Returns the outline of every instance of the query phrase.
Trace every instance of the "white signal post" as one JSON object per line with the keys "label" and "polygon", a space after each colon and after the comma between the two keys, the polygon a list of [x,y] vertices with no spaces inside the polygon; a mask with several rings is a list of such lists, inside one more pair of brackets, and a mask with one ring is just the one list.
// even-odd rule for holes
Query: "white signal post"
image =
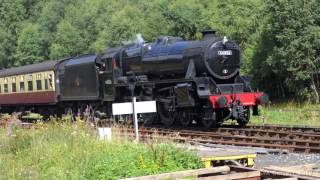
{"label": "white signal post", "polygon": [[139,142],[138,123],[137,113],[152,113],[156,112],[156,101],[146,101],[136,102],[136,98],[135,95],[132,99],[132,102],[118,103],[113,103],[112,105],[112,109],[113,115],[118,115],[133,114],[134,124],[136,141]]}
{"label": "white signal post", "polygon": [[132,99],[132,104],[133,108],[132,106],[133,112],[134,126],[135,130],[136,142],[139,142],[139,136],[138,129],[138,125],[137,112],[135,108],[136,104],[136,98],[135,95]]}

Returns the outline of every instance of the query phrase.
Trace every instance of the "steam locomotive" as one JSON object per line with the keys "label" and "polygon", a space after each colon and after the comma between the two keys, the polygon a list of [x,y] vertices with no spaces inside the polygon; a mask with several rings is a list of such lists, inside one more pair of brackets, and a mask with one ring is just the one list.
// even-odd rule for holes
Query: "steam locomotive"
{"label": "steam locomotive", "polygon": [[99,54],[86,55],[53,61],[47,61],[37,64],[2,70],[0,72],[0,100],[1,112],[10,112],[31,110],[46,115],[69,113],[81,115],[87,112],[98,118],[110,117],[112,113],[112,103],[119,102],[129,102],[133,96],[137,96],[137,101],[155,100],[157,104],[157,113],[140,114],[139,118],[146,124],[161,123],[167,126],[171,126],[175,123],[179,123],[183,126],[188,126],[193,123],[197,123],[207,128],[220,125],[228,119],[236,120],[240,126],[244,126],[249,122],[251,109],[254,115],[258,115],[258,105],[266,103],[269,99],[263,92],[255,92],[251,89],[249,78],[239,75],[240,65],[240,50],[238,45],[226,37],[216,37],[214,30],[204,31],[202,40],[187,41],[178,37],[164,36],[159,37],[152,43],[146,43],[139,35],[135,42],[119,47],[110,48]]}

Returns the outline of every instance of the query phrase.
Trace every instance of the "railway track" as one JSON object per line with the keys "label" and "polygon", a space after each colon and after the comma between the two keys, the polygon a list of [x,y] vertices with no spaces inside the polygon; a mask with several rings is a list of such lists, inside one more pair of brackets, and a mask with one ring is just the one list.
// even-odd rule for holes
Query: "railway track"
{"label": "railway track", "polygon": [[226,128],[224,127],[220,128],[216,128],[204,131],[200,129],[192,129],[170,128],[163,128],[147,127],[143,127],[144,129],[149,130],[173,131],[175,131],[181,133],[200,133],[204,135],[219,134],[234,136],[259,137],[261,138],[264,137],[281,139],[290,140],[303,140],[316,141],[320,141],[320,133],[314,132],[315,133],[307,132],[308,133],[298,131],[284,130],[265,129],[259,128],[260,129],[250,128],[229,128],[231,127]]}
{"label": "railway track", "polygon": [[[275,125],[249,125],[244,128],[239,128],[239,126],[237,125],[223,125],[222,127],[216,128],[204,129],[200,127],[173,127],[167,128],[165,129],[180,130],[189,130],[207,132],[217,132],[222,131],[220,132],[227,131],[234,131],[234,129],[242,130],[247,131],[248,129],[254,131],[259,132],[257,131],[261,130],[260,132],[266,131],[273,132],[271,131],[280,132],[300,133],[307,134],[319,134],[320,136],[320,127],[297,126],[293,126]],[[157,125],[153,125],[151,126],[146,127],[148,128],[163,128],[163,126]]]}
{"label": "railway track", "polygon": [[[277,149],[283,149],[288,150],[291,152],[316,153],[320,153],[320,134],[310,132],[306,133],[299,131],[293,131],[289,128],[285,131],[278,131],[267,129],[264,130],[259,128],[258,129],[252,128],[245,129],[229,128],[218,128],[211,131],[190,130],[186,130],[167,128],[144,127],[139,130],[142,139],[169,139],[180,142],[188,142],[207,143],[214,144],[233,145],[242,146],[261,147]],[[133,133],[133,129],[130,128],[125,131],[128,133]]]}
{"label": "railway track", "polygon": [[275,125],[248,125],[247,128],[254,129],[272,130],[277,131],[297,132],[306,133],[320,134],[320,127],[301,126],[293,126]]}
{"label": "railway track", "polygon": [[[269,125],[260,126],[258,125],[251,125],[245,128],[240,128],[230,125],[232,126],[225,126],[218,128],[214,128],[206,130],[197,127],[185,128],[178,127],[166,128],[160,126],[144,127],[142,126],[139,130],[142,139],[169,139],[180,142],[190,142],[205,143],[229,145],[260,147],[288,150],[292,152],[315,153],[320,153],[320,127],[297,127]],[[128,127],[126,128],[122,128],[121,132],[125,132],[133,136],[133,127]],[[19,125],[23,128],[30,128],[34,125],[31,123],[22,123]],[[1,124],[0,122],[0,126],[4,127],[11,123]]]}

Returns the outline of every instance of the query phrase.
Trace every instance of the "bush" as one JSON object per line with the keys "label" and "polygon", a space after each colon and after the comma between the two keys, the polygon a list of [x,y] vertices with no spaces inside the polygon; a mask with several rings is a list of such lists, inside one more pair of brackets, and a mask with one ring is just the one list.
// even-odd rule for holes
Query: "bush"
{"label": "bush", "polygon": [[192,154],[184,149],[177,148],[172,145],[168,144],[154,144],[151,146],[147,146],[139,144],[126,143],[121,145],[115,144],[110,143],[108,147],[105,148],[103,152],[97,152],[96,154],[92,154],[89,163],[91,167],[85,174],[85,178],[92,179],[117,179],[123,177],[142,176],[140,175],[154,174],[162,172],[167,172],[181,170],[185,169],[200,168],[202,163]]}

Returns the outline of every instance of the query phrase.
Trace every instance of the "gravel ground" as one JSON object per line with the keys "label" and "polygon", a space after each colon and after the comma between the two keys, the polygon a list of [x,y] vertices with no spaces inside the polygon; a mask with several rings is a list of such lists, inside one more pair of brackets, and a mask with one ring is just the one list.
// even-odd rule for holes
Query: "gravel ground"
{"label": "gravel ground", "polygon": [[320,167],[320,154],[301,154],[293,153],[289,153],[287,154],[258,154],[256,159],[255,160],[255,167],[258,168],[262,168],[270,165],[281,166],[293,166],[297,165],[314,164],[318,164]]}

